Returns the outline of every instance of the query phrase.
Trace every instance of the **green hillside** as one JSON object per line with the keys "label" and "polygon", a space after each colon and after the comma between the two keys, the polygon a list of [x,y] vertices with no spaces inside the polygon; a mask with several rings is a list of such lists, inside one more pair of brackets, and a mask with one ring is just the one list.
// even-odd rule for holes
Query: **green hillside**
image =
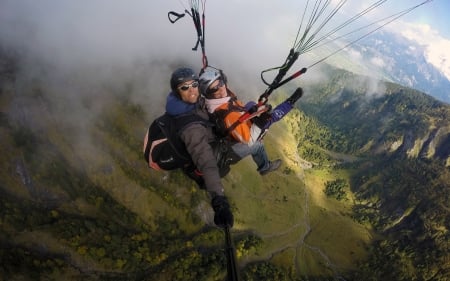
{"label": "green hillside", "polygon": [[[260,178],[251,159],[246,159],[234,166],[224,182],[237,222],[232,230],[241,280],[446,280],[450,278],[449,247],[449,201],[450,107],[412,90],[389,84],[384,87],[386,91],[367,99],[364,83],[356,89],[354,79],[363,79],[344,72],[333,72],[327,83],[305,86],[305,96],[285,120],[273,126],[264,141],[270,156],[283,158],[284,163],[281,170]],[[142,140],[150,120],[161,112],[149,112],[134,99],[133,87],[125,85],[118,91],[105,86],[102,91],[80,101],[51,88],[44,79],[19,80],[10,64],[4,63],[2,67],[0,95],[0,140],[2,144],[0,188],[0,244],[0,280],[224,280],[226,276],[224,233],[213,225],[213,214],[206,194],[180,172],[157,172],[149,169],[142,157]],[[282,99],[286,94],[280,91],[277,98]]]}

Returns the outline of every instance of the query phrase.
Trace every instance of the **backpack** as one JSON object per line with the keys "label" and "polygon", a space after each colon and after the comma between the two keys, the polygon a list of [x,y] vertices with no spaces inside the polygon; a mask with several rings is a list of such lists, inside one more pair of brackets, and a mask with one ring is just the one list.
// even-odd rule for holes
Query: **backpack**
{"label": "backpack", "polygon": [[207,121],[195,114],[187,114],[175,117],[165,114],[155,119],[150,125],[144,140],[144,156],[150,168],[157,170],[172,170],[186,167],[193,164],[190,156],[186,149],[186,148],[179,135],[183,130],[185,126],[193,122],[200,123],[207,123]]}
{"label": "backpack", "polygon": [[[180,168],[193,179],[198,177],[198,173],[186,148],[179,135],[187,125],[193,123],[205,124],[205,126],[211,126],[210,122],[195,114],[187,114],[176,117],[164,114],[153,121],[150,125],[144,140],[144,157],[150,168],[157,170],[172,170]],[[210,144],[213,149],[217,162],[220,176],[223,177],[230,171],[230,165],[237,163],[241,159],[231,148],[232,142],[224,138],[217,137],[215,141]]]}

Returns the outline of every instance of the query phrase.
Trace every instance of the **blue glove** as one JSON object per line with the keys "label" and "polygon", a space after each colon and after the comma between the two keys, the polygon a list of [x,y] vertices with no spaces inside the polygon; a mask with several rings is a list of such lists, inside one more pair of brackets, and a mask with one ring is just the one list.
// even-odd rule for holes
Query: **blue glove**
{"label": "blue glove", "polygon": [[256,102],[252,101],[247,102],[244,106],[245,110],[248,111],[254,106],[256,105]]}

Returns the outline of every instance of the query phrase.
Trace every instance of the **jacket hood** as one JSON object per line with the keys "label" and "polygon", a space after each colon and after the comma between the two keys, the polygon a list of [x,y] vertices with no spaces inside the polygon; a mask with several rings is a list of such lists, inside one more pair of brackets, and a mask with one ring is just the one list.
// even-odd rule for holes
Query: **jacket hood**
{"label": "jacket hood", "polygon": [[181,100],[172,90],[167,97],[166,104],[166,112],[170,115],[178,115],[187,113],[192,111],[196,109],[196,104],[191,104],[187,103],[182,100]]}

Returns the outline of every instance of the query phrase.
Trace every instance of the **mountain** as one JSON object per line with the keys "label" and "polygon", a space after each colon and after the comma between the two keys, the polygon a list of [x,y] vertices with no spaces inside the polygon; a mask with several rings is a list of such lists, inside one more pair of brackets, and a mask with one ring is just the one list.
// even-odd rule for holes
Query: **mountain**
{"label": "mountain", "polygon": [[[374,88],[371,79],[329,68],[328,78],[318,83],[304,85],[305,95],[287,118],[272,127],[264,141],[270,156],[283,158],[283,168],[262,178],[250,158],[237,164],[223,181],[236,219],[232,232],[241,280],[447,280],[450,276],[448,260],[449,238],[449,157],[450,106],[420,92],[394,84],[381,82]],[[103,81],[95,93],[72,75],[67,82],[48,80],[45,67],[25,77],[15,57],[3,56],[0,66],[0,141],[2,146],[0,178],[0,238],[1,280],[224,280],[226,275],[225,234],[213,225],[213,215],[208,196],[180,172],[158,172],[149,169],[142,156],[142,141],[149,122],[161,112],[151,111],[140,103],[132,80],[117,87],[117,80]],[[271,102],[284,99],[291,90],[286,89],[273,95]],[[70,95],[70,88],[76,84],[77,96]],[[156,97],[159,93],[149,92],[148,97]]]}
{"label": "mountain", "polygon": [[[445,70],[438,68],[434,62],[430,60],[427,54],[427,42],[418,42],[407,38],[399,34],[386,31],[379,31],[358,42],[347,49],[339,56],[331,60],[331,63],[340,68],[345,68],[351,71],[365,75],[372,76],[422,91],[444,102],[450,103],[450,80],[445,74]],[[347,60],[352,62],[352,64],[342,63],[342,60]]]}
{"label": "mountain", "polygon": [[[371,245],[371,259],[360,268],[366,268],[352,276],[357,280],[400,280],[406,276],[406,280],[422,279],[427,280],[444,280],[449,273],[449,268],[442,259],[446,254],[441,255],[432,247],[437,246],[445,252],[449,249],[447,224],[449,216],[448,201],[449,189],[450,144],[449,109],[447,104],[438,101],[423,93],[391,83],[383,83],[377,86],[378,92],[368,89],[374,89],[372,78],[358,76],[342,70],[329,70],[329,83],[324,85],[320,83],[310,85],[300,107],[305,115],[313,118],[313,122],[307,122],[306,126],[300,127],[298,131],[311,132],[309,126],[320,128],[312,134],[304,133],[299,139],[299,154],[305,158],[314,158],[313,162],[335,165],[335,160],[341,158],[340,168],[352,174],[350,187],[354,196],[353,216],[359,221],[369,221],[385,238]],[[421,272],[419,277],[404,267],[413,267],[420,271],[427,258],[434,260],[441,260],[442,267],[427,273]],[[406,270],[401,270],[400,260],[407,261],[403,266]],[[442,214],[439,219],[434,215],[438,213]],[[349,154],[357,159],[349,158]]]}
{"label": "mountain", "polygon": [[307,115],[315,116],[323,123],[332,128],[328,129],[334,133],[332,142],[345,137],[345,145],[329,143],[325,147],[331,150],[355,154],[387,152],[387,151],[401,153],[407,157],[439,158],[449,165],[448,152],[450,148],[448,140],[449,134],[448,123],[446,119],[448,112],[446,105],[421,92],[395,84],[387,82],[376,82],[368,77],[358,76],[342,70],[335,69],[328,72],[328,84],[309,85],[308,92],[312,94],[306,96],[300,106]]}

